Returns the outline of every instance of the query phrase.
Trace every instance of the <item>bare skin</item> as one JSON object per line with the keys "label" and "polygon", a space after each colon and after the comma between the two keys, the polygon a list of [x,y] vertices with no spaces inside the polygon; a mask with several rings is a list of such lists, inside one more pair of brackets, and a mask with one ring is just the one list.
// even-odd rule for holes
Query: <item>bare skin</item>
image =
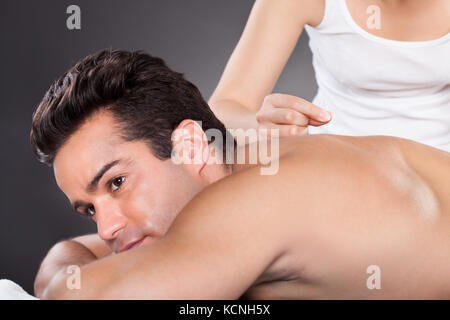
{"label": "bare skin", "polygon": [[[332,115],[321,117],[321,111],[326,112],[326,106],[317,106],[301,98],[279,93],[275,95],[271,93],[303,30],[305,25],[316,26],[322,21],[325,7],[325,0],[257,0],[253,8],[241,37],[228,62],[218,85],[208,103],[227,128],[256,128],[260,127],[279,128],[281,136],[305,135],[309,125],[316,126],[327,125],[332,119]],[[378,37],[400,41],[426,41],[440,38],[450,32],[450,2],[446,0],[425,1],[421,0],[346,0],[347,6],[355,22],[366,31]],[[381,14],[381,29],[369,29],[366,22],[369,16],[366,11],[370,5],[379,5]]]}
{"label": "bare skin", "polygon": [[[442,294],[434,284],[447,285],[440,278],[447,261],[445,251],[440,248],[446,244],[448,205],[445,201],[448,197],[448,178],[444,176],[448,169],[448,155],[430,148],[404,140],[380,137],[360,138],[320,136],[325,141],[310,140],[285,140],[282,147],[281,172],[286,172],[290,166],[292,173],[286,174],[292,180],[293,188],[285,188],[286,183],[279,181],[275,184],[267,184],[276,191],[271,193],[260,186],[252,188],[258,196],[259,201],[264,198],[274,203],[280,202],[280,197],[298,199],[298,203],[291,207],[285,204],[286,208],[298,212],[298,207],[304,209],[296,222],[301,225],[308,221],[309,231],[313,230],[317,237],[310,236],[305,242],[313,244],[328,239],[325,235],[333,235],[333,241],[318,243],[330,251],[336,249],[339,240],[345,250],[359,249],[350,254],[337,250],[330,252],[340,259],[333,259],[333,255],[320,257],[311,247],[307,256],[296,258],[295,249],[285,245],[281,251],[290,252],[281,259],[270,260],[272,267],[264,269],[258,276],[254,276],[254,283],[244,278],[247,288],[231,292],[219,290],[216,295],[207,290],[194,292],[197,296],[208,297],[235,297],[240,294],[249,297],[304,297],[308,298],[327,297],[344,298],[348,296],[373,298],[384,297],[447,297],[446,292]],[[262,126],[279,128],[281,135],[300,135],[305,133],[307,125],[323,125],[331,121],[319,117],[322,109],[300,98],[281,94],[269,95],[275,83],[306,24],[313,26],[318,25],[323,18],[324,0],[271,1],[259,0],[255,5],[243,35],[228,64],[220,83],[210,100],[210,104],[228,127],[235,128],[257,127]],[[99,228],[99,234],[83,236],[59,243],[51,250],[41,266],[35,282],[35,294],[40,297],[64,297],[65,293],[58,294],[58,280],[55,274],[62,278],[66,277],[65,267],[72,264],[84,265],[83,274],[104,273],[103,267],[120,265],[125,254],[132,254],[132,259],[140,259],[133,255],[139,248],[116,254],[121,246],[146,234],[145,246],[164,235],[171,220],[165,222],[160,219],[153,233],[142,226],[145,211],[134,209],[112,215],[99,214],[95,218]],[[369,1],[347,0],[347,5],[355,21],[368,32],[384,38],[402,41],[424,41],[436,39],[449,32],[450,5],[447,0],[424,1],[407,0],[389,1],[377,0]],[[394,250],[396,241],[375,242],[376,236],[370,238],[370,234],[380,232],[394,240],[397,235],[386,224],[390,223],[392,215],[382,214],[388,209],[393,211],[396,206],[413,206],[409,198],[413,198],[420,202],[432,203],[433,195],[424,198],[411,196],[416,188],[420,188],[422,178],[435,194],[440,205],[438,222],[414,225],[413,220],[405,217],[405,212],[416,212],[404,208],[393,214],[404,231],[403,236],[413,229],[415,233],[409,237],[408,249],[417,250],[415,260],[408,256],[397,255],[396,260],[382,250],[385,246]],[[407,191],[393,193],[388,206],[380,200],[379,206],[384,208],[377,213],[373,203],[377,198],[370,195],[381,193],[393,182],[381,173],[391,171],[391,177],[399,177],[406,167],[406,172],[416,172],[420,178],[414,182],[403,184],[403,188],[410,189],[408,198]],[[383,279],[382,290],[368,290],[364,284],[368,276],[365,272],[368,263],[381,265]],[[382,8],[383,28],[370,30],[366,27],[367,5],[378,5]],[[362,261],[358,267],[354,265],[360,280],[353,279],[357,293],[353,292],[348,279],[353,275],[343,269],[361,253]],[[114,291],[110,292],[111,296],[120,297],[130,297],[126,288],[138,288],[139,279],[130,279],[128,284],[111,283],[121,292],[115,295]],[[387,281],[384,265],[396,265],[395,272],[401,272],[405,284],[399,289],[400,277],[397,273],[395,282]],[[165,292],[167,297],[175,297],[169,289],[154,292],[136,292],[136,297],[148,298],[152,297],[162,297]],[[196,202],[200,212],[206,215],[205,208],[218,206],[222,203],[219,196],[204,201],[204,207]],[[311,173],[319,172],[331,164],[327,161],[336,157],[342,160],[331,166],[333,175],[315,175],[311,177]],[[220,170],[202,170],[212,172],[215,178],[202,179],[202,183],[196,184],[198,191],[222,175]],[[379,231],[364,232],[363,227],[373,221],[385,221]],[[88,195],[102,213],[101,196],[105,196],[106,192],[102,190],[94,196]],[[254,177],[246,177],[245,183],[258,183],[257,169],[246,170],[248,173],[254,171]],[[90,292],[80,292],[79,297],[102,297],[92,287]],[[314,272],[310,265],[316,265],[313,261],[328,261],[333,260],[331,266],[324,264]],[[361,162],[367,153],[372,153],[375,164],[371,166]],[[363,196],[370,200],[355,203],[353,199],[360,199],[364,184],[371,190]],[[376,185],[366,185],[365,174],[376,177]],[[343,156],[351,151],[358,155],[354,160],[344,161]],[[267,217],[267,223],[258,227],[276,226],[275,217]],[[303,189],[303,185],[316,186],[317,192],[313,198],[308,189]],[[323,168],[304,161],[312,158],[327,166]],[[430,281],[429,266],[434,264],[436,272],[433,276],[434,281]],[[132,228],[132,232],[118,232],[114,227]],[[315,213],[315,219],[304,220],[306,212]],[[349,223],[342,226],[343,220],[336,220],[344,214],[351,215],[345,219]],[[417,272],[417,267],[423,254],[427,254],[425,261]],[[377,252],[374,256],[383,258],[376,261],[370,259],[370,251]],[[289,152],[289,148],[299,145],[296,156]],[[196,296],[191,292],[176,292],[175,295]],[[213,195],[224,191],[207,191],[215,188],[206,188],[205,193]],[[279,249],[264,248],[260,251],[280,252]],[[331,275],[335,270],[335,278],[324,276],[324,269]],[[357,230],[353,240],[353,233],[344,233],[344,227],[351,231]],[[236,166],[236,178],[241,174],[240,169],[248,169]],[[92,266],[99,258],[101,262],[98,269]],[[337,289],[345,286],[346,290],[329,290],[334,284]],[[332,144],[334,151],[328,151],[323,148]],[[397,249],[402,252],[408,252],[403,247],[399,244]],[[358,218],[368,217],[360,226]],[[326,181],[326,186],[319,185],[317,180]],[[299,150],[308,147],[311,152],[306,153]],[[299,171],[301,175],[295,183],[295,174]],[[345,185],[348,194],[339,192]],[[125,201],[112,196],[109,200],[118,201]],[[153,275],[145,273],[146,279],[151,280]],[[182,207],[189,197],[177,204]],[[285,241],[282,234],[276,241]],[[348,167],[361,168],[352,172]],[[341,179],[335,177],[345,173],[345,177]],[[411,213],[416,219],[421,214]],[[275,212],[284,212],[280,206]],[[262,240],[261,244],[267,246],[266,240]],[[283,191],[282,195],[277,192],[281,187]],[[412,259],[413,264],[403,263]],[[102,288],[101,281],[98,285],[98,291]],[[416,283],[418,290],[411,289]],[[239,207],[246,202],[239,201]],[[188,217],[194,214],[182,213]],[[238,216],[235,221],[245,218]],[[276,181],[275,177],[271,177],[270,181]],[[184,218],[188,222],[194,218]],[[279,230],[289,232],[284,227]],[[361,247],[366,241],[367,247]],[[401,267],[396,261],[402,261]],[[359,206],[362,210],[354,211]],[[197,287],[195,282],[191,289]],[[265,198],[263,192],[268,192]],[[238,213],[240,208],[234,208]],[[402,216],[409,222],[404,222]],[[356,219],[354,225],[351,219]],[[290,258],[291,264],[286,263]],[[82,172],[88,168],[81,168]],[[358,216],[358,212],[365,213]],[[137,148],[142,152],[143,148]],[[427,284],[431,289],[427,290]],[[246,204],[251,207],[252,203]]]}
{"label": "bare skin", "polygon": [[[163,237],[157,238],[147,237],[139,246],[86,263],[81,260],[82,290],[67,290],[65,286],[67,274],[61,272],[53,277],[41,294],[43,299],[129,299],[236,299],[241,297],[262,299],[283,298],[287,299],[350,298],[378,299],[383,298],[450,298],[450,286],[447,275],[450,262],[448,248],[450,229],[450,154],[406,139],[379,136],[359,137],[316,135],[280,140],[279,172],[271,176],[261,176],[258,165],[236,165],[233,172],[203,188],[179,213]],[[103,116],[80,130],[57,157],[56,179],[68,197],[82,196],[83,178],[75,182],[71,172],[60,171],[71,161],[78,148],[87,148],[87,158],[92,139],[85,139],[84,134],[99,128],[108,129],[108,116]],[[114,243],[123,241],[128,223],[137,223],[136,212],[126,211],[110,216],[99,214],[95,219],[101,224],[112,219],[127,219],[127,223],[113,233],[107,242],[115,249]],[[369,265],[377,265],[381,270],[381,290],[369,290],[366,285]],[[85,200],[97,204],[108,195],[100,190]],[[202,166],[209,177],[220,168]],[[131,145],[126,144],[122,146],[130,153]],[[132,144],[136,151],[141,147]]]}

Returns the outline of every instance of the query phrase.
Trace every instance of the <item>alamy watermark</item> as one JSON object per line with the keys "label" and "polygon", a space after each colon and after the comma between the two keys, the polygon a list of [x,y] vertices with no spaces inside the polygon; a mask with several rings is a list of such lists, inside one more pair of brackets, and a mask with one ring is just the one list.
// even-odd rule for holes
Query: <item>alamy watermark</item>
{"label": "alamy watermark", "polygon": [[381,270],[379,266],[377,265],[371,265],[367,267],[366,271],[368,274],[372,274],[367,278],[366,284],[367,288],[371,290],[376,289],[381,289]]}
{"label": "alamy watermark", "polygon": [[70,30],[80,30],[81,28],[81,10],[79,6],[77,5],[71,5],[67,7],[66,12],[67,14],[71,14],[67,17],[66,22],[66,27]]}
{"label": "alamy watermark", "polygon": [[377,29],[377,30],[381,29],[381,9],[379,6],[375,5],[371,5],[366,9],[366,13],[371,16],[369,16],[366,22],[366,25],[368,29]]}
{"label": "alamy watermark", "polygon": [[77,290],[81,289],[81,268],[77,265],[69,265],[66,270],[66,273],[71,275],[66,279],[66,288],[70,290]]}

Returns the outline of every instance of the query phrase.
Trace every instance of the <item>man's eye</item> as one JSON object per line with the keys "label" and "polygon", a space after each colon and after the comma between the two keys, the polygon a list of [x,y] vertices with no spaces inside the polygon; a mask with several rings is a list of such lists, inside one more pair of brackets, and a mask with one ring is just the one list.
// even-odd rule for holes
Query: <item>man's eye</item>
{"label": "man's eye", "polygon": [[120,188],[120,187],[125,180],[125,177],[121,176],[113,179],[110,184],[111,189],[113,192]]}
{"label": "man's eye", "polygon": [[95,209],[93,205],[90,205],[86,210],[86,212],[87,216],[92,217],[95,215]]}

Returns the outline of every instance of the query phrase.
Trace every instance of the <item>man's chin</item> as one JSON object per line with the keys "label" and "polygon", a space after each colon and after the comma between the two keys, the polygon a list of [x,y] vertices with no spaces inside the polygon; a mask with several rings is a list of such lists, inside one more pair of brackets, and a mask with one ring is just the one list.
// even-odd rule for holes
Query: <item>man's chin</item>
{"label": "man's chin", "polygon": [[150,236],[146,236],[143,241],[139,246],[141,246],[153,243],[158,239]]}

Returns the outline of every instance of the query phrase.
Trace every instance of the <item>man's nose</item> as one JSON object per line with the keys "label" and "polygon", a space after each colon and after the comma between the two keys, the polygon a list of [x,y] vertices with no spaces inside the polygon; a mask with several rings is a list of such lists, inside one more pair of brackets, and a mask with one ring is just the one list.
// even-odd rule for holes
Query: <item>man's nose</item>
{"label": "man's nose", "polygon": [[120,230],[126,227],[127,219],[120,210],[118,206],[103,203],[103,205],[99,205],[96,209],[96,218],[98,233],[101,239],[106,240],[104,241],[115,239],[118,235]]}

